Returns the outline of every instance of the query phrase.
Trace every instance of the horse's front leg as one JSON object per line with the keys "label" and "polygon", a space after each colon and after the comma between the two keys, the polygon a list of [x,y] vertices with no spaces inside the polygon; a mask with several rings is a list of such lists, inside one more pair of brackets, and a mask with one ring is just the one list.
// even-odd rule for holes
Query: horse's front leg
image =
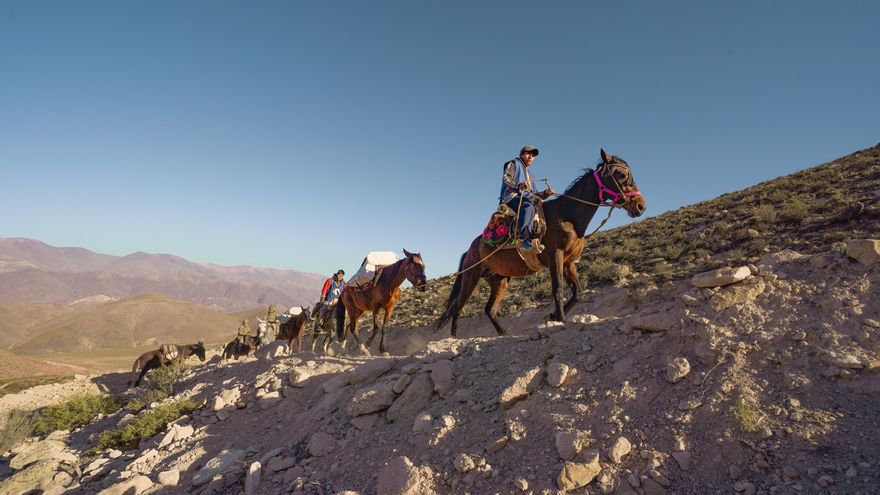
{"label": "horse's front leg", "polygon": [[571,309],[579,300],[579,295],[581,288],[576,265],[573,260],[565,265],[563,276],[571,291],[571,296],[564,306],[565,313],[568,314]]}
{"label": "horse's front leg", "polygon": [[381,335],[380,340],[379,349],[380,353],[386,353],[385,340],[385,329],[393,311],[393,304],[392,306],[386,307],[384,311],[383,320],[380,330]]}
{"label": "horse's front leg", "polygon": [[550,261],[550,272],[551,286],[555,311],[550,317],[550,319],[562,322],[565,322],[565,310],[563,306],[561,290],[562,284],[562,277],[564,261],[564,252],[560,249],[555,249],[553,253],[553,257]]}
{"label": "horse's front leg", "polygon": [[372,312],[373,327],[369,338],[366,345],[370,348],[374,339],[378,333],[379,327],[377,323],[377,318],[378,310]]}

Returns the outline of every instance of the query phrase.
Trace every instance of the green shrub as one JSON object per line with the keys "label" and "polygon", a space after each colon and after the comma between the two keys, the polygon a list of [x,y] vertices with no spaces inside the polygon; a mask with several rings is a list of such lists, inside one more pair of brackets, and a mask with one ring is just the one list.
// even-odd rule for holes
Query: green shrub
{"label": "green shrub", "polygon": [[759,415],[755,407],[751,402],[741,396],[737,398],[732,409],[732,413],[734,417],[740,425],[742,432],[751,433],[757,432],[760,420]]}
{"label": "green shrub", "polygon": [[198,405],[190,399],[184,399],[172,403],[161,405],[150,411],[140,415],[120,429],[106,430],[99,435],[96,448],[102,450],[109,448],[121,448],[126,449],[136,446],[141,439],[151,437],[164,430],[170,422],[197,409]]}
{"label": "green shrub", "polygon": [[138,397],[127,404],[128,409],[139,410],[144,406],[153,402],[157,402],[175,394],[180,383],[183,379],[188,368],[184,359],[178,358],[173,360],[167,365],[151,370],[146,374],[145,379],[142,383],[144,387]]}
{"label": "green shrub", "polygon": [[2,430],[0,430],[0,453],[3,453],[14,447],[28,437],[32,435],[36,421],[36,413],[31,411],[11,410],[7,415],[5,424]]}
{"label": "green shrub", "polygon": [[776,207],[770,204],[762,204],[755,208],[753,213],[753,217],[758,224],[766,225],[775,223],[777,219],[777,214]]}
{"label": "green shrub", "polygon": [[103,394],[97,394],[82,393],[73,396],[62,404],[41,409],[38,413],[38,419],[34,427],[34,434],[44,435],[57,430],[72,430],[89,423],[100,414],[109,414],[119,409],[120,405],[114,396]]}
{"label": "green shrub", "polygon": [[779,212],[779,217],[783,222],[793,224],[801,224],[803,221],[809,213],[809,207],[804,201],[797,197],[794,197],[785,203]]}

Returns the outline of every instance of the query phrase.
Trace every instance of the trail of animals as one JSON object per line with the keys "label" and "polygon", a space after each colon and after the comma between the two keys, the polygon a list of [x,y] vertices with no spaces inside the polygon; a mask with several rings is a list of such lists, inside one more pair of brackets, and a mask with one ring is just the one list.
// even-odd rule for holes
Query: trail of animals
{"label": "trail of animals", "polygon": [[[635,182],[630,166],[623,159],[600,150],[600,160],[595,169],[587,169],[562,193],[553,193],[554,198],[545,201],[535,194],[529,198],[536,206],[537,216],[546,226],[543,235],[537,241],[540,251],[533,250],[526,256],[517,244],[501,245],[477,235],[461,258],[452,290],[435,325],[438,330],[451,320],[451,335],[456,336],[460,314],[481,280],[488,281],[491,292],[484,311],[499,336],[506,334],[506,329],[498,322],[497,315],[511,278],[531,275],[549,268],[554,309],[548,319],[565,323],[567,312],[577,303],[581,289],[576,265],[584,250],[587,227],[600,207],[625,210],[632,219],[641,216],[646,211],[646,204]],[[351,334],[360,353],[367,356],[374,339],[379,334],[379,353],[386,353],[385,329],[393,314],[404,281],[409,281],[416,290],[426,291],[428,287],[423,256],[403,249],[404,257],[393,263],[375,267],[363,283],[347,285],[328,308],[321,301],[313,307],[292,308],[278,320],[271,305],[265,321],[261,319],[257,335],[241,334],[223,348],[223,360],[252,356],[261,345],[277,340],[284,340],[288,353],[293,353],[293,341],[297,342],[297,352],[301,352],[306,323],[313,324],[311,351],[316,351],[318,339],[323,338],[321,349],[327,354],[335,337],[343,352],[347,352],[347,336]],[[181,345],[170,344],[143,354],[134,363],[128,385],[137,387],[148,370],[194,355],[205,361],[204,343]],[[366,312],[372,315],[372,332],[365,342],[358,333],[358,322]],[[563,302],[563,283],[570,288],[570,297]],[[507,219],[509,229],[517,228],[517,217]],[[498,215],[494,213],[489,223],[498,223]],[[377,318],[382,311],[381,325]]]}

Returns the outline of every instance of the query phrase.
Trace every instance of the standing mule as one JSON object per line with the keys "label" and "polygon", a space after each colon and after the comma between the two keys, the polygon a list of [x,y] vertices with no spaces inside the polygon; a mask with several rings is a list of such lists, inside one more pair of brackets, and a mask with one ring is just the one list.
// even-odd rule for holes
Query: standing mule
{"label": "standing mule", "polygon": [[[172,359],[167,359],[167,355],[163,353],[161,349],[145,352],[136,359],[133,366],[128,386],[130,388],[133,382],[135,387],[138,387],[145,374],[151,369],[155,369],[171,363]],[[172,350],[171,355],[176,354],[175,359],[179,358],[184,359],[192,355],[197,355],[202,362],[206,360],[204,343],[200,341],[196,344],[182,345],[173,345],[169,346]]]}
{"label": "standing mule", "polygon": [[242,356],[252,357],[261,344],[261,340],[258,336],[244,335],[237,338],[227,344],[224,348],[222,357],[224,361],[233,358],[237,360]]}
{"label": "standing mule", "polygon": [[293,316],[286,322],[281,324],[279,330],[276,340],[285,340],[287,345],[288,353],[292,353],[292,345],[295,338],[298,344],[298,352],[302,352],[302,347],[303,329],[306,322],[311,320],[310,308],[306,307],[302,307],[302,311],[298,314]]}
{"label": "standing mule", "polygon": [[[338,339],[344,350],[346,336],[345,317],[347,309],[349,320],[348,332],[353,335],[363,355],[369,355],[368,349],[376,335],[378,330],[381,335],[379,347],[380,352],[385,353],[385,327],[400,296],[400,286],[406,279],[422,292],[426,291],[427,281],[424,271],[424,263],[419,253],[411,253],[403,249],[405,256],[402,260],[382,268],[378,278],[365,287],[347,286],[339,296],[335,314]],[[357,322],[364,312],[371,312],[373,319],[373,331],[365,347],[358,335]],[[377,315],[380,310],[385,310],[381,327],[377,323]]]}
{"label": "standing mule", "polygon": [[[594,170],[588,170],[573,182],[560,197],[544,202],[543,209],[547,230],[541,241],[546,248],[538,256],[543,267],[549,268],[555,310],[550,319],[565,322],[567,313],[578,300],[580,288],[576,264],[585,248],[585,232],[599,205],[625,209],[631,218],[639,217],[645,211],[646,205],[634,181],[630,167],[624,160],[600,150],[601,161]],[[444,311],[436,323],[438,329],[451,319],[452,323],[451,335],[456,336],[458,316],[482,278],[489,282],[491,293],[484,311],[500,336],[506,333],[496,318],[501,301],[506,292],[510,278],[531,275],[538,271],[528,267],[516,249],[502,249],[497,251],[483,242],[479,235],[462,256],[456,278]],[[562,280],[567,283],[572,293],[568,301],[562,304]]]}
{"label": "standing mule", "polygon": [[318,302],[315,306],[312,313],[314,315],[319,315],[314,317],[313,337],[311,348],[312,352],[316,351],[318,337],[323,334],[322,349],[326,355],[332,343],[333,335],[332,331],[335,320],[335,308],[331,307],[321,317],[320,312],[323,302]]}

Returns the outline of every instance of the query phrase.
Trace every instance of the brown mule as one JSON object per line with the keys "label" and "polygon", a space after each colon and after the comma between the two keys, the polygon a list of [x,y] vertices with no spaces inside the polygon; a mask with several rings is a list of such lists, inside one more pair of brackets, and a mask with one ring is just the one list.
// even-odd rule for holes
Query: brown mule
{"label": "brown mule", "polygon": [[292,353],[292,345],[294,340],[297,340],[298,346],[298,352],[302,352],[302,347],[303,329],[306,322],[311,320],[311,310],[307,307],[303,307],[301,313],[293,316],[286,322],[281,324],[279,330],[276,340],[285,340],[287,344],[288,353]]}
{"label": "brown mule", "polygon": [[[543,209],[547,230],[540,242],[546,247],[538,256],[541,265],[550,269],[550,277],[555,309],[550,319],[565,321],[565,315],[578,300],[580,288],[576,264],[581,257],[585,244],[584,234],[599,205],[624,208],[633,219],[645,212],[646,205],[634,181],[631,169],[625,161],[600,150],[601,161],[595,170],[588,170],[571,184],[561,197],[544,202]],[[527,276],[540,271],[528,267],[515,248],[498,250],[485,244],[479,235],[462,256],[454,285],[444,310],[436,324],[438,329],[451,319],[452,323],[451,335],[456,336],[457,321],[461,311],[482,278],[489,282],[491,293],[484,311],[500,336],[506,332],[495,318],[511,277]],[[571,298],[562,305],[562,283],[563,279],[572,291]]]}
{"label": "brown mule", "polygon": [[[171,360],[166,358],[161,349],[145,352],[136,359],[134,363],[128,385],[129,389],[133,384],[137,388],[145,374],[151,369],[159,368],[160,366],[169,364]],[[199,341],[197,344],[181,345],[170,345],[169,347],[173,348],[176,358],[185,359],[191,355],[195,355],[199,357],[200,361],[204,362],[206,358],[204,343]]]}
{"label": "brown mule", "polygon": [[[416,288],[424,292],[427,286],[424,263],[419,253],[410,253],[404,249],[405,256],[402,260],[384,267],[376,280],[364,288],[347,286],[339,296],[335,314],[338,339],[344,350],[346,333],[345,326],[346,309],[349,316],[349,331],[354,337],[363,354],[369,355],[368,348],[375,337],[378,330],[381,335],[379,347],[380,352],[385,353],[385,327],[400,296],[400,286],[406,279]],[[373,331],[365,347],[358,335],[357,322],[364,312],[371,312],[373,317]],[[385,310],[381,327],[377,324],[377,315],[380,310]]]}

